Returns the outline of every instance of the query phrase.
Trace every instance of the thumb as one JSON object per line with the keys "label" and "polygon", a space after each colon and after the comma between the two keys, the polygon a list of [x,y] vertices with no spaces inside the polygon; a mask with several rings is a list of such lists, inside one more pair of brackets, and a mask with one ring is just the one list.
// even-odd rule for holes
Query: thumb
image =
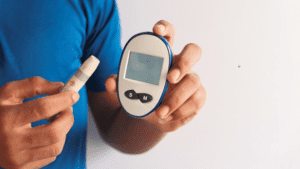
{"label": "thumb", "polygon": [[106,90],[110,93],[112,94],[116,94],[117,92],[117,75],[113,74],[111,75],[107,78],[107,79],[105,83]]}

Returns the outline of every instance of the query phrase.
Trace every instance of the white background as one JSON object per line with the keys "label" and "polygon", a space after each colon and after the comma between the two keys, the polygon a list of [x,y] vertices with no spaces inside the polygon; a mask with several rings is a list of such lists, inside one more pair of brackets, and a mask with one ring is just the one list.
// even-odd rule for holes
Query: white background
{"label": "white background", "polygon": [[194,66],[193,70],[198,73],[207,92],[207,100],[205,105],[197,116],[189,123],[178,130],[169,134],[155,147],[147,153],[140,155],[129,155],[123,154],[106,145],[98,135],[93,120],[89,118],[87,160],[87,168],[128,169],[172,169],[176,168],[193,169],[300,169],[300,163],[300,66],[300,14],[300,0],[294,0],[172,0],[118,0],[122,30],[122,46],[134,34],[145,31],[151,31],[154,24],[159,20],[164,19],[172,23],[176,29],[176,34],[174,46],[174,53],[179,53],[187,43],[197,43],[203,49],[203,55],[200,61]]}

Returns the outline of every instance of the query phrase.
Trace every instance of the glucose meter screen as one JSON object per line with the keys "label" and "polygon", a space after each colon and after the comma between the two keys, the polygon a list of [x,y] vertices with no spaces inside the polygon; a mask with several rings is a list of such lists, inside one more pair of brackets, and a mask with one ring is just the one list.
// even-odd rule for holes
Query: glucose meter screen
{"label": "glucose meter screen", "polygon": [[143,54],[131,51],[129,57],[128,65],[127,66],[126,75],[125,77],[129,79],[140,81],[152,84],[159,85],[159,81],[161,73],[163,61],[164,58],[159,57],[150,55]]}

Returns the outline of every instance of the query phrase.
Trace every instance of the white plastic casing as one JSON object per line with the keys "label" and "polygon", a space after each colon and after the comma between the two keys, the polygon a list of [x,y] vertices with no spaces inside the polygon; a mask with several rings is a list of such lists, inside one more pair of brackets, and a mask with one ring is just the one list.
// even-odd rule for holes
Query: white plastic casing
{"label": "white plastic casing", "polygon": [[[95,56],[91,55],[81,66],[73,76],[69,79],[60,92],[64,92],[73,90],[74,91],[79,92],[79,91],[87,81],[97,68],[100,62]],[[55,115],[53,115],[52,117],[45,119],[50,122],[51,122],[55,120],[59,115],[59,113]]]}
{"label": "white plastic casing", "polygon": [[91,55],[81,66],[78,70],[67,82],[64,86],[61,92],[69,91],[72,90],[78,92],[80,92],[79,91],[87,81],[88,79],[94,72],[97,68],[100,62],[95,56]]}
{"label": "white plastic casing", "polygon": [[[141,117],[145,116],[152,110],[157,106],[164,91],[165,86],[167,78],[169,67],[170,58],[168,49],[166,45],[162,40],[155,36],[147,34],[143,34],[133,38],[128,42],[126,47],[123,52],[122,59],[120,63],[119,73],[118,78],[118,93],[121,104],[125,110],[129,115],[137,117]],[[163,58],[163,62],[160,77],[158,85],[148,83],[131,79],[125,78],[129,57],[130,51]],[[124,93],[129,90],[133,90],[137,93],[146,93],[152,95],[152,101],[146,103],[142,103],[139,99],[133,100],[126,97]]]}

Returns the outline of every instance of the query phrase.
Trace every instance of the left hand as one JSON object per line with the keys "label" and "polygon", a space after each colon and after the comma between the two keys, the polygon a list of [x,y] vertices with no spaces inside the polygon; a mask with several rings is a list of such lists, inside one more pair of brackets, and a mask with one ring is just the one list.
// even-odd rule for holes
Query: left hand
{"label": "left hand", "polygon": [[[186,45],[180,54],[176,55],[173,54],[173,61],[171,69],[168,74],[167,78],[170,83],[162,103],[155,112],[144,118],[142,118],[160,130],[164,132],[168,132],[176,130],[193,119],[204,105],[206,100],[206,90],[202,85],[199,77],[196,73],[191,70],[194,64],[196,64],[200,59],[202,55],[202,51],[200,47],[195,44],[191,43]],[[162,20],[154,25],[153,30],[154,33],[165,38],[169,43],[172,49],[175,35],[175,30],[174,26],[166,21]],[[116,82],[117,76],[112,74],[107,80],[105,85],[108,92],[112,93],[116,93]]]}

